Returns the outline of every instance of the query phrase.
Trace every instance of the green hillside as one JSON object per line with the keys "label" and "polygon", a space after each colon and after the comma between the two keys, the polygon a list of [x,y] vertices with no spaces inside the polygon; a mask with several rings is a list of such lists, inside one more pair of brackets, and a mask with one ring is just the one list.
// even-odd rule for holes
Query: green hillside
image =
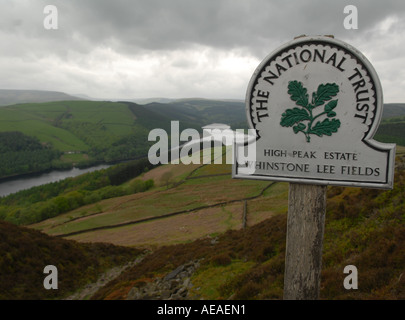
{"label": "green hillside", "polygon": [[[11,279],[21,277],[20,272],[28,272],[23,285],[14,288],[6,279],[0,291],[7,299],[12,291],[15,298],[24,296],[25,288],[35,288],[43,273],[34,275],[46,259],[41,252],[52,252],[53,248],[43,249],[46,243],[54,243],[63,248],[66,260],[57,260],[66,272],[73,270],[67,279],[73,279],[75,270],[82,268],[81,261],[90,265],[85,255],[94,252],[90,247],[80,253],[74,249],[81,242],[102,242],[152,250],[136,267],[130,268],[98,290],[92,299],[123,299],[163,281],[164,277],[177,268],[193,265],[195,269],[189,277],[185,299],[282,299],[285,248],[288,184],[261,181],[235,180],[230,178],[230,165],[213,165],[164,165],[152,169],[127,181],[118,179],[124,171],[122,165],[100,172],[97,176],[85,175],[69,181],[70,186],[56,184],[60,190],[52,195],[62,203],[70,203],[80,195],[90,197],[83,189],[109,193],[110,198],[79,206],[75,209],[30,226],[30,229],[40,229],[42,233],[23,232],[24,240],[17,233],[24,229],[4,224],[13,235],[2,238],[0,274],[12,272],[10,261],[19,261]],[[405,270],[405,214],[404,210],[405,178],[405,157],[398,154],[396,165],[394,190],[382,190],[335,187],[328,187],[327,211],[321,284],[321,299],[405,299],[405,282],[401,275]],[[23,206],[30,212],[28,202],[39,204],[43,201],[53,201],[50,185],[49,190],[44,187],[5,198],[3,210],[8,210],[24,201]],[[349,292],[343,288],[343,267],[352,263],[359,268],[359,290]],[[132,192],[122,196],[113,192],[135,188],[139,183],[154,180],[152,188]],[[69,284],[68,292],[97,277],[88,267],[82,283]],[[117,186],[101,187],[104,178],[116,176]],[[43,299],[60,297],[44,295],[33,290],[30,294]],[[120,256],[121,248],[108,247],[110,254]],[[59,237],[47,237],[45,242],[36,241],[45,232]],[[129,259],[135,259],[140,249],[125,256]],[[160,299],[162,293],[155,289],[152,298]],[[247,208],[246,223],[243,214],[245,203]],[[33,258],[31,252],[38,252]],[[76,189],[80,183],[82,190]]]}
{"label": "green hillside", "polygon": [[[164,104],[158,103],[151,103],[144,106],[155,112],[166,116],[173,120],[177,120],[190,123],[201,124],[200,126],[212,123],[224,123],[230,125],[236,129],[235,124],[242,122],[246,122],[246,118],[245,103],[241,101],[228,101],[201,99],[184,99]],[[204,120],[202,124],[200,120]]]}
{"label": "green hillside", "polygon": [[405,104],[403,103],[386,103],[385,105],[384,103],[384,108],[382,117],[383,119],[401,116],[404,116],[405,114]]}
{"label": "green hillside", "polygon": [[376,140],[387,143],[395,143],[401,146],[405,146],[405,115],[384,119],[381,123],[376,133],[375,138]]}
{"label": "green hillside", "polygon": [[[180,129],[193,128],[201,131],[201,127],[212,122],[223,122],[231,125],[245,118],[244,110],[240,102],[225,102],[209,100],[196,100],[177,102],[166,104],[153,103],[141,106],[130,102],[84,101],[63,101],[40,103],[30,103],[7,106],[0,108],[0,133],[19,132],[29,137],[35,138],[50,149],[60,153],[59,157],[47,161],[48,165],[44,168],[29,167],[29,161],[24,162],[20,167],[0,175],[0,178],[4,176],[35,172],[47,169],[64,169],[73,166],[88,166],[98,162],[112,162],[138,158],[146,155],[150,146],[155,142],[149,142],[148,137],[150,130],[157,128],[165,129],[170,136],[171,121],[180,121]],[[9,155],[4,162],[12,162],[15,155]],[[28,150],[19,150],[23,152]]]}
{"label": "green hillside", "polygon": [[[36,172],[49,169],[65,169],[70,167],[74,164],[80,167],[92,165],[96,163],[122,161],[141,157],[146,155],[153,142],[147,141],[150,130],[157,128],[165,129],[170,134],[170,121],[180,121],[180,131],[190,127],[201,131],[202,126],[212,123],[225,123],[236,129],[247,128],[245,108],[244,101],[234,101],[199,99],[183,99],[162,104],[154,102],[144,105],[140,105],[130,102],[86,101],[80,100],[22,104],[0,107],[0,133],[19,132],[31,138],[35,138],[49,149],[60,153],[57,157],[47,158],[43,165],[30,165],[29,161],[20,161],[28,157],[15,154],[3,155],[3,163],[12,163],[17,157],[20,164],[0,173],[0,177]],[[401,104],[389,105],[384,108],[384,114],[393,115],[402,115],[402,118],[386,118],[380,127],[376,139],[385,142],[392,142],[404,145],[403,137],[404,121],[400,123],[398,119],[403,119],[404,111]],[[21,149],[22,153],[28,151]]]}
{"label": "green hillside", "polygon": [[23,104],[0,108],[0,124],[1,131],[19,131],[29,135],[36,136],[40,141],[50,143],[57,149],[64,152],[69,151],[73,151],[90,152],[92,149],[103,148],[103,145],[109,145],[116,141],[121,137],[133,133],[133,129],[135,117],[126,104],[109,102],[77,101],[63,101],[35,104]]}
{"label": "green hillside", "polygon": [[[134,298],[134,294],[139,299],[161,299],[170,295],[183,299],[283,299],[283,285],[286,230],[286,211],[267,216],[264,221],[243,229],[231,229],[224,233],[204,237],[192,242],[160,247],[144,258],[142,262],[135,267],[128,270],[99,290],[91,299],[119,299]],[[399,300],[405,299],[405,280],[403,276],[405,269],[405,201],[404,197],[405,185],[405,157],[397,158],[397,166],[394,189],[389,191],[371,189],[332,187],[328,188],[327,206],[321,281],[321,299],[329,300],[334,299],[372,300],[376,299]],[[185,281],[188,285],[177,284],[172,291],[165,289],[165,278],[177,270],[186,270],[190,265],[197,269]],[[347,264],[355,265],[359,271],[359,290],[346,290],[343,286],[344,275],[343,270]],[[255,214],[255,207],[249,200],[248,207],[248,217]],[[266,198],[272,194],[272,190],[259,199],[265,204]],[[274,209],[274,200],[266,208],[269,212]],[[182,226],[182,220],[177,220],[178,226]],[[200,212],[203,214],[208,216],[208,212]],[[184,281],[175,279],[175,283]],[[164,239],[164,233],[159,236]]]}
{"label": "green hillside", "polygon": [[[141,125],[137,124],[133,113],[126,104],[107,102],[75,101],[62,101],[45,103],[16,105],[0,108],[0,132],[20,132],[27,136],[36,138],[45,146],[60,153],[59,157],[53,160],[51,165],[44,169],[72,167],[73,162],[79,165],[87,165],[97,162],[104,162],[130,159],[146,153],[148,148],[147,139],[148,130]],[[8,175],[41,171],[41,169],[30,168],[33,170],[15,170]],[[19,150],[23,152],[27,150]]]}

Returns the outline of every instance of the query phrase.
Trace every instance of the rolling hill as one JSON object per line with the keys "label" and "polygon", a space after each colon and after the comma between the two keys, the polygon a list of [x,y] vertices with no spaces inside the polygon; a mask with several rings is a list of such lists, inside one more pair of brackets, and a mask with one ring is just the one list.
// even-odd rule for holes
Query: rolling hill
{"label": "rolling hill", "polygon": [[[180,121],[180,131],[190,127],[201,131],[202,126],[212,123],[224,123],[229,125],[234,129],[242,129],[247,127],[244,102],[238,101],[197,99],[182,99],[165,103],[159,103],[155,102],[143,105],[130,102],[89,101],[81,100],[45,102],[41,103],[24,103],[0,108],[0,132],[20,132],[29,137],[33,137],[49,149],[60,152],[59,158],[52,158],[43,165],[30,165],[28,160],[24,161],[15,153],[2,155],[4,163],[13,162],[16,157],[21,165],[16,168],[9,168],[1,176],[35,172],[48,169],[68,168],[74,164],[78,166],[87,166],[97,163],[122,161],[141,157],[146,155],[149,148],[153,143],[148,141],[148,135],[151,130],[157,128],[162,128],[170,134],[170,121]],[[402,130],[403,124],[389,122],[387,117],[384,121],[376,138],[381,138],[383,142],[395,142],[403,145]],[[401,104],[388,104],[383,113],[405,115],[405,107]],[[391,126],[395,130],[386,130]],[[66,97],[62,93],[59,98]]]}
{"label": "rolling hill", "polygon": [[395,143],[398,145],[405,146],[405,115],[401,115],[403,116],[399,116],[383,119],[375,135],[375,139],[382,142],[391,143]]}
{"label": "rolling hill", "polygon": [[[86,101],[63,101],[40,103],[29,103],[0,107],[0,132],[20,132],[29,137],[33,137],[48,148],[63,153],[58,162],[56,158],[49,162],[45,169],[56,168],[65,168],[75,164],[79,166],[87,166],[99,162],[114,162],[138,158],[146,155],[150,146],[155,142],[148,142],[148,135],[151,129],[161,128],[170,134],[170,121],[180,121],[180,130],[191,128],[201,131],[201,127],[214,121],[227,123],[232,125],[245,115],[239,103],[204,100],[194,100],[178,104],[174,103],[164,104],[154,103],[142,106],[131,102]],[[19,168],[27,167],[26,170],[7,170],[9,175],[35,172],[33,165],[30,170],[28,158]],[[5,162],[11,162],[15,154],[4,154]]]}
{"label": "rolling hill", "polygon": [[0,89],[0,106],[4,106],[16,104],[27,103],[37,103],[58,101],[75,100],[83,100],[82,98],[70,95],[62,92],[52,91],[30,90],[22,90],[4,89]]}
{"label": "rolling hill", "polygon": [[404,116],[405,114],[405,104],[403,103],[386,103],[385,105],[384,103],[384,108],[382,117],[383,119],[401,116]]}
{"label": "rolling hill", "polygon": [[[160,115],[165,116],[173,120],[177,120],[181,122],[198,125],[200,127],[207,124],[221,122],[233,126],[236,130],[235,125],[246,120],[245,105],[243,101],[210,100],[206,99],[182,99],[177,101],[161,104],[163,103],[148,103],[145,107]],[[203,118],[204,122],[200,122]]]}
{"label": "rolling hill", "polygon": [[[107,102],[79,101],[64,101],[33,104],[34,103],[0,107],[0,132],[20,132],[29,137],[33,137],[49,149],[57,151],[61,154],[58,158],[51,161],[46,169],[57,168],[67,168],[75,164],[79,166],[87,166],[99,162],[119,161],[138,157],[147,153],[149,144],[147,138],[149,130],[140,124],[133,111],[126,104]],[[37,172],[39,171],[29,167],[32,159],[26,158],[26,170],[19,170],[11,171],[8,175]],[[14,152],[2,155],[5,164],[19,154]],[[28,151],[21,148],[20,153]],[[22,162],[20,168],[25,167]]]}

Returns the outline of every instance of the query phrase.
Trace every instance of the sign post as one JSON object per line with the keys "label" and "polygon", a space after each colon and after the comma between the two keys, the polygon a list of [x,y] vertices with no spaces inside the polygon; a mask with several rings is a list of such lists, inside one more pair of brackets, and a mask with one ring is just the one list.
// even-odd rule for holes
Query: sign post
{"label": "sign post", "polygon": [[357,50],[346,43],[327,36],[305,37],[286,43],[266,57],[256,69],[249,83],[246,96],[246,109],[249,126],[256,132],[256,151],[253,155],[247,151],[248,144],[234,146],[233,178],[281,181],[290,182],[284,295],[284,299],[318,299],[319,290],[326,201],[326,186],[333,185],[389,189],[393,187],[395,145],[379,143],[372,139],[381,119],[383,105],[382,90],[377,74],[369,61]]}
{"label": "sign post", "polygon": [[284,299],[288,300],[317,299],[319,294],[322,252],[325,218],[326,196],[326,186],[310,185],[290,183],[289,192],[289,199],[287,229],[285,268],[284,283]]}

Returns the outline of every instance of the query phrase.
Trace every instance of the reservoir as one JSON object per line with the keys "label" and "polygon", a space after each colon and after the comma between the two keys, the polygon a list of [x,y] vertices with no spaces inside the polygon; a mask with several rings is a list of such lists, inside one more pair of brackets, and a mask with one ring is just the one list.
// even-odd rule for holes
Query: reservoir
{"label": "reservoir", "polygon": [[107,168],[111,165],[104,164],[82,169],[77,168],[73,168],[69,170],[60,171],[56,170],[50,172],[33,175],[18,177],[14,179],[6,180],[0,182],[0,196],[2,197],[23,190],[28,189],[32,187],[41,185],[62,180],[69,177],[74,177],[85,173]]}

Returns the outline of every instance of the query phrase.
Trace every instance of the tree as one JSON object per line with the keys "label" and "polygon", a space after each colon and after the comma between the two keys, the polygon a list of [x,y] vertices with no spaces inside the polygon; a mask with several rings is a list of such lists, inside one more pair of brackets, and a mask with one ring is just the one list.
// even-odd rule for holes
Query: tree
{"label": "tree", "polygon": [[172,181],[173,176],[173,172],[171,171],[166,171],[168,172],[163,173],[161,177],[161,181],[162,181],[164,185],[165,183],[168,190],[169,186],[169,185]]}

